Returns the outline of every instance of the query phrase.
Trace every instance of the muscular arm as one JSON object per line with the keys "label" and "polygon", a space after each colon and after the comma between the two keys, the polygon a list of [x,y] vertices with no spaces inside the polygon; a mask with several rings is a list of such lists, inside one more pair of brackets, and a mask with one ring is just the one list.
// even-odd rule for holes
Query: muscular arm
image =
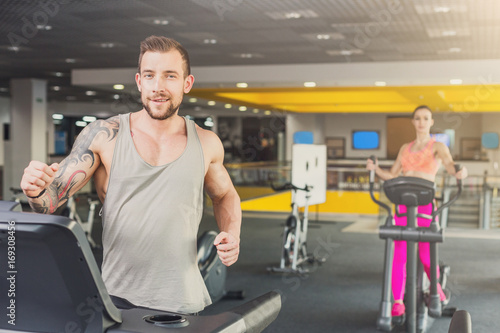
{"label": "muscular arm", "polygon": [[[52,213],[88,182],[100,164],[99,154],[103,144],[114,139],[118,130],[118,121],[116,117],[105,120],[99,120],[92,123],[82,130],[75,142],[71,152],[56,168],[57,170],[54,176],[47,179],[47,174],[43,175],[44,170],[38,170],[41,162],[32,161],[29,167],[25,169],[21,186],[27,196],[36,196],[45,189],[45,193],[41,196],[37,198],[28,198],[30,205],[34,211],[41,213]],[[40,183],[40,178],[46,179]],[[45,169],[50,167],[45,166]]]}
{"label": "muscular arm", "polygon": [[223,263],[228,266],[236,261],[239,253],[239,247],[241,223],[241,212],[240,199],[223,164],[223,147],[218,137],[214,134],[210,132],[205,137],[206,142],[205,145],[209,153],[204,156],[212,156],[205,178],[205,189],[213,202],[214,214],[218,225],[221,232],[214,242],[218,244],[219,255]]}

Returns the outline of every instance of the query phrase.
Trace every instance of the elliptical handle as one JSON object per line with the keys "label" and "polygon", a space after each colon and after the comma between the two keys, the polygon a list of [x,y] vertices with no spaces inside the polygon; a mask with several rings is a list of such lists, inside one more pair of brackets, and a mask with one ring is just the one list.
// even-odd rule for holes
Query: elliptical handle
{"label": "elliptical handle", "polygon": [[[432,215],[433,219],[437,216],[446,208],[452,205],[460,196],[462,192],[462,180],[458,178],[456,178],[457,182],[457,193],[450,199],[445,203],[443,203],[437,210],[436,209]],[[456,172],[457,172],[462,168],[459,164],[455,164],[454,167]]]}
{"label": "elliptical handle", "polygon": [[[369,177],[369,181],[372,185],[374,183],[375,179],[375,170],[370,170]],[[376,163],[376,157],[373,155],[372,155],[368,158],[371,160],[372,160],[375,165]]]}

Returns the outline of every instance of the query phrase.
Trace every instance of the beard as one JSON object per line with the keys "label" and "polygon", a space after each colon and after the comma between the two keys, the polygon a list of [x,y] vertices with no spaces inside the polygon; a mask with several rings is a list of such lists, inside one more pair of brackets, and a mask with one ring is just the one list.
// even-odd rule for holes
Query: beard
{"label": "beard", "polygon": [[[181,103],[174,103],[174,102],[171,98],[169,99],[171,103],[169,105],[166,110],[157,110],[155,113],[147,103],[148,99],[146,98],[142,101],[143,103],[143,107],[151,118],[157,120],[165,120],[176,114],[177,110],[178,110]],[[155,96],[153,99],[165,97],[163,96]]]}

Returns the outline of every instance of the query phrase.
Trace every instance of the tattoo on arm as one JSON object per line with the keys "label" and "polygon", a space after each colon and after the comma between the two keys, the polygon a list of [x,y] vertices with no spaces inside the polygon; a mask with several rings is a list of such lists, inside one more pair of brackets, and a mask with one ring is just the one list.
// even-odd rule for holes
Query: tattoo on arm
{"label": "tattoo on arm", "polygon": [[[96,159],[94,151],[89,147],[97,141],[111,141],[116,138],[119,127],[119,121],[117,116],[106,120],[99,120],[87,126],[77,138],[70,154],[61,162],[60,167],[53,182],[47,189],[47,195],[42,196],[39,201],[31,202],[31,205],[34,210],[41,213],[52,213],[58,208],[59,204],[68,200],[75,187],[82,182],[86,181],[89,175],[88,171],[95,165]],[[85,166],[78,167],[79,163],[85,163]],[[77,170],[70,169],[77,166]]]}

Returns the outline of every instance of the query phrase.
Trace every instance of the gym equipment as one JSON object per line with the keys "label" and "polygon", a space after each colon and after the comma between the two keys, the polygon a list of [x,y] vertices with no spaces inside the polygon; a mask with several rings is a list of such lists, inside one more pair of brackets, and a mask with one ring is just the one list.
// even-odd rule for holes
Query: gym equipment
{"label": "gym equipment", "polygon": [[[308,200],[310,196],[311,187],[307,185],[302,189],[290,183],[287,183],[279,187],[272,185],[274,191],[292,190],[292,198],[291,203],[292,211],[285,223],[283,236],[282,251],[279,267],[268,267],[268,271],[287,273],[300,273],[298,274],[308,273],[309,270],[299,266],[306,261],[312,263],[317,262],[322,263],[326,260],[323,258],[317,258],[307,253],[308,210]],[[296,199],[298,191],[305,191],[305,203],[302,218],[300,216]]]}
{"label": "gym equipment", "polygon": [[198,265],[206,286],[211,297],[212,303],[214,303],[222,299],[244,299],[244,291],[226,291],[225,287],[227,274],[227,268],[221,261],[217,253],[217,249],[214,245],[214,241],[218,233],[214,231],[206,231],[198,238],[197,245],[198,251],[197,253]]}
{"label": "gym equipment", "polygon": [[96,196],[88,195],[87,199],[89,207],[89,211],[88,213],[87,220],[84,222],[78,213],[77,208],[77,202],[81,199],[82,195],[73,195],[68,200],[67,207],[69,210],[69,218],[74,220],[78,222],[82,227],[86,235],[87,239],[93,249],[99,247],[93,239],[92,236],[92,232],[95,214],[96,206],[101,203],[99,199]]}
{"label": "gym equipment", "polygon": [[[443,232],[435,218],[444,209],[450,206],[460,196],[462,188],[460,179],[457,179],[458,190],[455,196],[442,205],[429,216],[423,216],[417,213],[418,206],[428,205],[433,202],[435,194],[434,183],[430,181],[414,177],[399,177],[385,181],[383,185],[384,192],[389,200],[396,205],[406,205],[407,213],[401,215],[407,216],[407,226],[394,226],[391,208],[375,198],[373,193],[375,174],[374,169],[370,173],[370,195],[373,201],[386,210],[388,214],[385,224],[379,227],[379,237],[386,240],[384,267],[384,282],[379,316],[377,322],[377,328],[386,331],[392,330],[393,325],[391,313],[391,284],[392,258],[394,245],[393,240],[402,240],[407,242],[407,260],[406,299],[406,324],[408,333],[424,332],[427,319],[427,306],[429,315],[433,317],[439,317],[444,313],[437,289],[437,266],[438,262],[437,243],[444,240]],[[430,242],[430,296],[424,295],[424,290],[420,287],[417,295],[417,242]],[[428,228],[417,227],[417,220],[420,216],[433,220]],[[441,267],[441,287],[445,289],[446,277],[449,271],[449,267]],[[418,277],[425,275],[422,268],[422,272]],[[370,157],[375,163],[375,157]],[[449,315],[455,310],[451,309]]]}
{"label": "gym equipment", "polygon": [[0,306],[7,314],[0,322],[0,332],[78,332],[93,333],[186,332],[260,332],[276,319],[281,307],[280,293],[270,292],[229,311],[211,316],[195,316],[156,310],[142,307],[127,309],[119,309],[113,304],[101,278],[100,273],[83,230],[77,222],[62,216],[18,212],[12,211],[18,203],[12,202],[0,202],[0,268],[0,287],[1,291]]}

